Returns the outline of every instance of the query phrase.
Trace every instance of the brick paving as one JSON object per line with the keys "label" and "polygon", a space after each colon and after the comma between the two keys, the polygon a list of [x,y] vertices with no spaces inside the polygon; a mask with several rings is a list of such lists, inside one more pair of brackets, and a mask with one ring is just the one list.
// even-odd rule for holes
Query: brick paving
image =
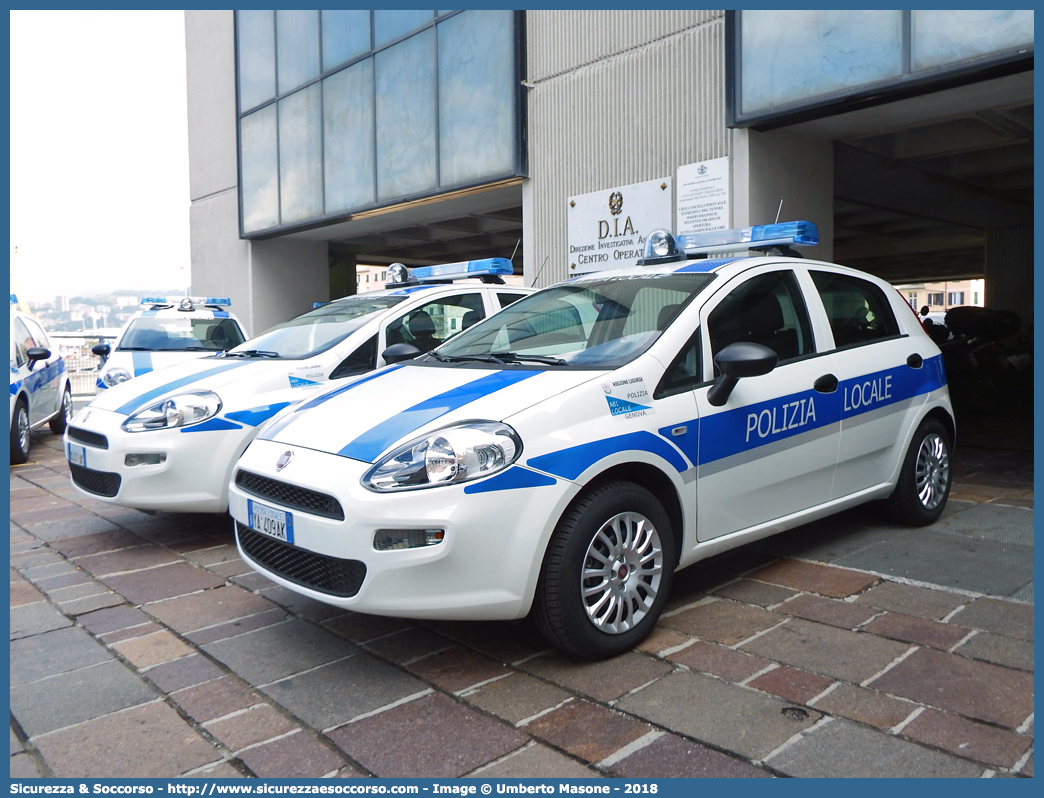
{"label": "brick paving", "polygon": [[[928,776],[1033,776],[1033,604],[903,581],[858,570],[740,549],[681,572],[660,625],[638,649],[603,663],[576,662],[549,648],[527,623],[424,622],[359,615],[305,599],[252,573],[237,557],[228,517],[149,515],[84,498],[70,488],[59,437],[36,433],[29,464],[11,468],[11,777],[466,777],[489,778]],[[1032,508],[1032,484],[977,483],[975,469],[964,469],[954,498]]]}

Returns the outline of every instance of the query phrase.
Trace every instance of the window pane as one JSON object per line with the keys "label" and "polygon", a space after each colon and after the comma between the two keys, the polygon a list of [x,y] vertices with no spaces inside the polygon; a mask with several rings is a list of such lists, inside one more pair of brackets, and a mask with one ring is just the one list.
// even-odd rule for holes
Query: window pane
{"label": "window pane", "polygon": [[815,10],[764,10],[741,12],[742,86],[741,113],[763,110],[899,76],[902,71],[901,38],[902,12],[897,10],[849,11]]}
{"label": "window pane", "polygon": [[366,10],[325,10],[321,12],[322,24],[322,54],[323,71],[328,70],[370,50],[370,12]]}
{"label": "window pane", "polygon": [[281,182],[281,220],[283,224],[322,215],[322,148],[320,115],[321,107],[320,85],[315,84],[294,94],[279,102],[279,147]]}
{"label": "window pane", "polygon": [[242,110],[247,110],[275,96],[275,58],[274,15],[273,11],[239,11],[237,15],[238,23],[238,44],[240,105]]}
{"label": "window pane", "polygon": [[368,59],[339,72],[323,81],[326,214],[333,213],[375,203],[374,168],[374,139],[373,60]]}
{"label": "window pane", "polygon": [[428,30],[375,55],[377,128],[380,132],[376,146],[378,174],[378,200],[396,198],[434,188],[436,183],[435,110],[435,31]]}
{"label": "window pane", "polygon": [[278,81],[279,93],[283,94],[319,75],[319,36],[318,11],[281,11],[276,11],[278,64]]}
{"label": "window pane", "polygon": [[509,10],[469,10],[439,24],[439,109],[440,185],[448,186],[512,172],[514,165],[516,120],[515,113],[514,14]]}
{"label": "window pane", "polygon": [[823,301],[829,320],[836,347],[867,343],[899,334],[899,328],[887,299],[878,286],[856,277],[816,271],[810,271],[811,275]]}
{"label": "window pane", "polygon": [[1030,10],[914,10],[912,14],[911,65],[914,70],[928,69],[1025,45],[1032,45],[1034,41],[1034,12]]}
{"label": "window pane", "polygon": [[776,352],[781,362],[813,352],[810,324],[802,296],[792,271],[779,271],[753,277],[731,292],[711,313],[707,319],[713,357],[731,343],[750,342],[761,344]]}
{"label": "window pane", "polygon": [[374,10],[374,31],[375,47],[379,47],[433,20],[433,10]]}
{"label": "window pane", "polygon": [[276,104],[242,118],[240,125],[242,160],[242,183],[241,187],[243,222],[244,232],[251,232],[275,226],[279,221],[278,168],[276,124]]}

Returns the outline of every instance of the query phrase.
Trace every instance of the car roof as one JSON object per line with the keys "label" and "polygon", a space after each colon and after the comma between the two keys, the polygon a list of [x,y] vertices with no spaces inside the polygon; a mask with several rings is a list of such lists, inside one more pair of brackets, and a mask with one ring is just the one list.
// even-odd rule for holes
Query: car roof
{"label": "car roof", "polygon": [[637,266],[588,273],[571,278],[568,282],[577,283],[615,277],[656,276],[667,276],[684,273],[707,273],[717,275],[724,279],[728,279],[738,274],[762,265],[784,265],[813,267],[864,277],[876,282],[882,282],[878,277],[859,270],[828,262],[788,256],[730,256],[726,257],[682,260],[644,266]]}
{"label": "car roof", "polygon": [[335,299],[325,304],[333,304],[348,301],[355,301],[369,297],[398,296],[408,296],[420,292],[428,293],[437,292],[439,288],[449,292],[463,288],[476,289],[516,291],[526,293],[532,293],[535,289],[515,285],[486,283],[459,280],[454,282],[438,283],[425,283],[400,287],[392,289],[379,289]]}

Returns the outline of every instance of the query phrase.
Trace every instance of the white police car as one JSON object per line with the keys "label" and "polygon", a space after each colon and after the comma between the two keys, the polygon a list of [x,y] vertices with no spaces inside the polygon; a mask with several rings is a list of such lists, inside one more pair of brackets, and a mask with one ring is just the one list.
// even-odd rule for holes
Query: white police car
{"label": "white police car", "polygon": [[606,657],[631,648],[651,630],[666,600],[674,571],[708,556],[873,499],[886,499],[898,518],[914,525],[938,519],[948,495],[954,422],[939,351],[897,291],[875,277],[841,266],[779,255],[686,260],[686,253],[817,243],[815,226],[802,221],[679,238],[660,230],[650,235],[644,267],[590,274],[541,290],[420,359],[389,366],[285,411],[266,426],[238,462],[229,491],[240,553],[255,569],[284,586],[336,606],[373,614],[442,619],[513,619],[532,614],[550,641],[580,657]]}
{"label": "white police car", "polygon": [[103,390],[156,370],[230,349],[243,343],[246,337],[238,319],[226,309],[231,303],[229,298],[209,297],[144,297],[140,302],[147,308],[133,314],[122,329],[113,346],[103,342],[95,345],[91,351],[103,359],[96,382],[99,391]]}
{"label": "white police car", "polygon": [[[64,439],[73,482],[84,493],[119,505],[149,510],[223,513],[227,506],[227,486],[233,464],[263,422],[279,411],[325,387],[384,365],[386,348],[426,351],[532,290],[504,285],[499,275],[511,273],[511,263],[504,258],[413,269],[414,283],[336,300],[279,325],[227,352],[143,374],[102,392],[74,418]],[[483,277],[490,282],[451,283],[454,278]],[[403,267],[388,270],[405,282],[410,276]]]}
{"label": "white police car", "polygon": [[54,434],[63,433],[72,410],[71,386],[63,358],[51,344],[37,320],[17,310],[17,297],[11,293],[10,361],[10,392],[11,424],[10,428],[11,464],[27,463],[31,442],[31,430],[47,423]]}

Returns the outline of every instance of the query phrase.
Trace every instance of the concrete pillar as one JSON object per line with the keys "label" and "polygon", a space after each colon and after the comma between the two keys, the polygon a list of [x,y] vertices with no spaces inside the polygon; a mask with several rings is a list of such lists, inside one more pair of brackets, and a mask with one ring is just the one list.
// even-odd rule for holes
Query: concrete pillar
{"label": "concrete pillar", "polygon": [[1020,333],[1028,337],[1032,332],[1034,305],[1033,229],[1029,226],[1015,228],[991,229],[986,231],[985,262],[985,307],[1001,310],[1010,310],[1018,313],[1022,321]]}
{"label": "concrete pillar", "polygon": [[783,203],[780,221],[806,220],[815,223],[819,229],[820,244],[801,253],[811,259],[831,261],[833,257],[833,143],[829,140],[813,139],[783,130],[761,132],[745,129],[733,129],[732,134],[732,226],[739,228],[775,222],[781,198]]}
{"label": "concrete pillar", "polygon": [[326,242],[299,241],[283,239],[250,242],[250,255],[249,270],[252,331],[256,334],[313,308],[314,303],[330,301],[328,246]]}
{"label": "concrete pillar", "polygon": [[331,300],[357,294],[357,256],[355,252],[348,248],[334,244],[329,244],[329,287]]}

